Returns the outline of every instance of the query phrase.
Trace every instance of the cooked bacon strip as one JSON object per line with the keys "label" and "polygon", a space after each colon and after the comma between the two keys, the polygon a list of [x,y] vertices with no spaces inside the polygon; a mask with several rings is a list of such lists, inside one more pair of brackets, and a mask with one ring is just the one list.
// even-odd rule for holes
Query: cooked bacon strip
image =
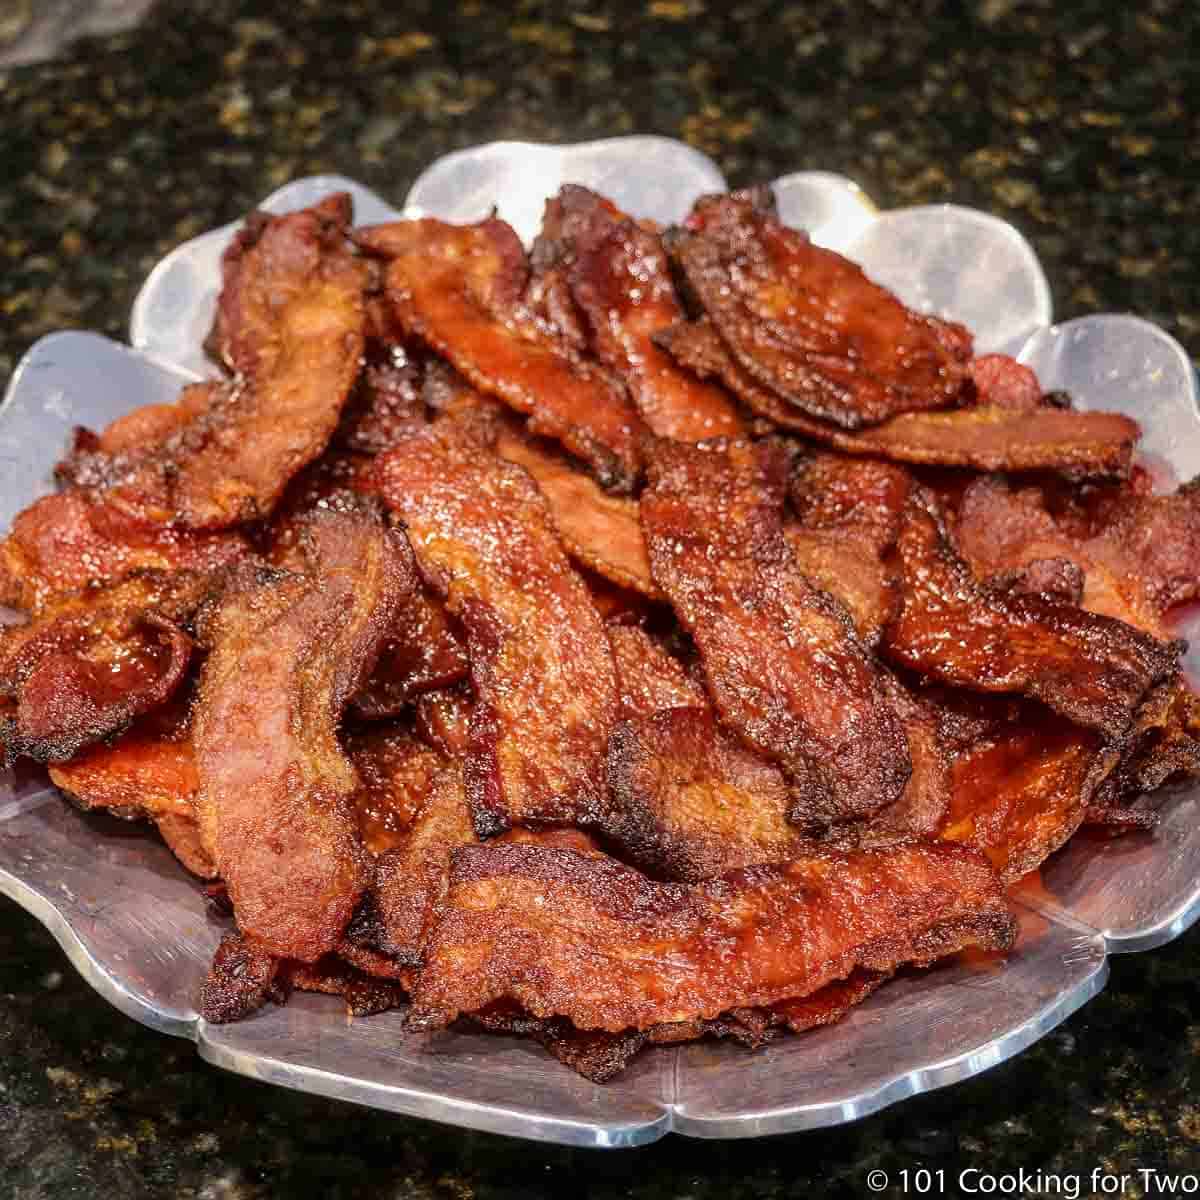
{"label": "cooked bacon strip", "polygon": [[1071,837],[1081,824],[1091,798],[1115,761],[1116,752],[1102,750],[1096,734],[1040,713],[1008,725],[959,756],[953,767],[950,803],[938,837],[968,845],[984,854],[1007,884],[1015,881],[1038,865]]}
{"label": "cooked bacon strip", "polygon": [[102,497],[84,490],[72,490],[42,497],[18,514],[7,537],[0,544],[0,603],[37,614],[55,594],[76,592],[90,585],[109,583],[136,569],[212,571],[247,557],[251,549],[242,533],[231,531],[208,533],[169,529],[144,523],[107,504]]}
{"label": "cooked bacon strip", "polygon": [[1001,479],[985,478],[975,481],[962,495],[955,530],[964,556],[979,576],[998,578],[1044,574],[1049,562],[1071,563],[1079,572],[1082,591],[1079,602],[1089,611],[1123,620],[1159,638],[1168,636],[1163,616],[1171,607],[1200,596],[1200,485],[1188,484],[1168,496],[1143,495],[1126,489],[1081,520],[1072,511],[1051,512],[1055,497],[1042,486],[1015,489]]}
{"label": "cooked bacon strip", "polygon": [[198,778],[190,735],[190,697],[176,693],[169,703],[142,716],[112,744],[92,745],[67,762],[49,766],[50,780],[80,806],[88,810],[106,809],[121,817],[146,817],[154,821],[165,841],[187,869],[202,878],[213,878],[215,869],[203,850],[199,837],[195,807]]}
{"label": "cooked bacon strip", "polygon": [[401,1007],[407,998],[407,988],[403,983],[389,978],[381,978],[331,956],[314,964],[300,963],[287,963],[282,972],[289,986],[297,990],[341,996],[345,1002],[347,1014],[352,1017],[364,1017]]}
{"label": "cooked bacon strip", "polygon": [[404,727],[384,726],[356,732],[344,737],[344,747],[361,782],[354,799],[361,841],[370,853],[379,855],[403,842],[416,815],[427,802],[435,777],[445,764],[443,756],[418,739]]}
{"label": "cooked bacon strip", "polygon": [[634,626],[610,625],[607,630],[615,661],[619,693],[621,718],[649,716],[661,710],[679,707],[707,706],[708,700],[703,688],[686,673],[682,664],[641,628]]}
{"label": "cooked bacon strip", "polygon": [[532,250],[534,278],[548,272],[553,280],[543,291],[552,312],[564,313],[557,282],[565,282],[572,304],[565,317],[568,330],[573,330],[572,314],[577,311],[586,320],[587,340],[594,353],[624,381],[647,427],[658,436],[685,441],[744,434],[745,425],[733,400],[721,389],[681,370],[651,339],[654,334],[679,322],[684,315],[672,281],[669,261],[658,234],[637,224],[596,193],[577,185],[567,184],[547,203],[542,231]]}
{"label": "cooked bacon strip", "polygon": [[133,572],[118,582],[56,599],[29,623],[0,630],[0,701],[7,701],[14,711],[0,721],[0,743],[9,762],[24,755],[42,762],[65,762],[86,747],[124,732],[135,718],[165,702],[183,681],[192,652],[192,639],[181,629],[213,587],[209,576],[193,572],[145,570]]}
{"label": "cooked bacon strip", "polygon": [[512,1004],[498,1003],[468,1016],[463,1023],[490,1033],[531,1038],[536,1041],[559,1061],[590,1081],[597,1083],[607,1082],[619,1074],[646,1044],[647,1038],[643,1032],[632,1030],[616,1033],[577,1030],[563,1018],[544,1019],[533,1017]]}
{"label": "cooked bacon strip", "polygon": [[406,598],[394,628],[385,642],[374,670],[365,687],[352,699],[353,710],[362,718],[374,720],[396,716],[420,694],[449,687],[466,677],[469,668],[466,650],[452,624],[441,599],[422,587]]}
{"label": "cooked bacon strip", "polygon": [[610,738],[608,772],[612,803],[599,830],[622,857],[655,878],[695,883],[750,864],[785,860],[797,854],[806,843],[787,816],[792,802],[783,772],[719,728],[710,708],[676,708],[620,722]]}
{"label": "cooked bacon strip", "polygon": [[1200,777],[1200,701],[1181,676],[1161,684],[1142,706],[1135,727],[1125,742],[1121,759],[1093,796],[1085,819],[1089,823],[1141,828],[1152,827],[1158,819],[1151,793],[1171,782]]}
{"label": "cooked bacon strip", "polygon": [[495,448],[499,456],[522,467],[532,476],[545,497],[561,540],[571,557],[605,578],[652,598],[662,598],[651,573],[635,500],[605,493],[591,477],[572,467],[565,456],[548,451],[543,444],[505,428],[498,435]]}
{"label": "cooked bacon strip", "polygon": [[239,934],[227,934],[222,938],[201,990],[199,1001],[200,1014],[208,1023],[219,1024],[241,1020],[259,1008],[272,994],[280,964],[279,959]]}
{"label": "cooked bacon strip", "polygon": [[879,671],[858,637],[844,607],[801,574],[783,533],[781,513],[789,461],[780,446],[737,442],[707,449],[659,440],[648,463],[648,484],[640,503],[653,572],[700,651],[710,691],[722,720],[751,746],[784,768],[794,785],[793,821],[816,826],[868,815],[896,799],[911,771],[903,731],[883,692]]}
{"label": "cooked bacon strip", "polygon": [[693,886],[655,883],[617,861],[532,845],[462,847],[453,857],[450,890],[416,990],[409,1023],[416,1028],[436,1028],[497,1001],[514,1001],[536,1017],[566,1016],[579,1029],[646,1029],[659,1023],[711,1018],[731,1009],[802,998],[860,968],[887,972],[905,961],[929,962],[970,945],[999,950],[1011,945],[1015,927],[994,874],[975,852],[947,845],[903,845],[884,850],[845,853],[819,849],[785,864],[750,868]]}
{"label": "cooked bacon strip", "polygon": [[371,893],[372,927],[368,942],[403,966],[420,966],[428,937],[439,914],[447,886],[451,854],[458,847],[476,842],[474,830],[463,786],[463,771],[460,763],[444,766],[433,778],[424,801],[404,835],[379,858]]}
{"label": "cooked bacon strip", "polygon": [[1150,688],[1177,670],[1180,644],[1161,642],[1124,623],[1041,595],[1006,594],[985,589],[955,552],[930,497],[916,497],[911,503],[896,547],[901,581],[901,611],[884,632],[883,647],[890,658],[924,675],[981,692],[1016,693],[1036,698],[1067,718],[1116,738],[1123,734]]}
{"label": "cooked bacon strip", "polygon": [[422,694],[416,703],[415,722],[417,733],[427,744],[448,759],[464,756],[470,747],[470,725],[474,701],[469,685],[463,684],[454,687]]}
{"label": "cooked bacon strip", "polygon": [[423,395],[424,364],[400,347],[394,347],[386,361],[369,363],[364,369],[357,388],[344,409],[333,441],[336,446],[352,452],[374,455],[390,449],[399,435],[409,428],[427,423],[428,418]]}
{"label": "cooked bacon strip", "polygon": [[310,962],[334,948],[367,882],[367,858],[360,841],[352,803],[359,780],[334,735],[343,707],[363,683],[405,596],[417,586],[411,557],[402,539],[367,513],[325,511],[312,516],[307,544],[310,566],[308,575],[276,574],[245,580],[230,592],[210,619],[206,637],[212,647],[202,677],[194,734],[201,788],[198,805],[204,842],[229,890],[241,930],[273,953]]}
{"label": "cooked bacon strip", "polygon": [[1048,397],[1043,393],[1036,375],[1030,368],[1003,354],[990,354],[973,358],[969,365],[969,376],[975,388],[975,402],[981,405],[1017,411],[1033,411],[1057,395],[1053,393]]}
{"label": "cooked bacon strip", "polygon": [[310,209],[278,217],[253,214],[226,254],[211,347],[237,376],[233,381],[209,386],[203,410],[159,441],[118,452],[77,453],[60,467],[60,476],[72,482],[105,488],[106,501],[150,521],[196,529],[216,529],[268,516],[290,478],[320,454],[329,441],[358,372],[364,343],[364,268],[345,243],[351,214],[349,197],[341,193]]}
{"label": "cooked bacon strip", "polygon": [[898,414],[952,406],[961,400],[972,339],[964,328],[910,311],[890,292],[869,280],[861,268],[839,254],[813,245],[806,235],[779,223],[769,197],[761,192],[701,197],[681,230],[672,231],[671,248],[697,298],[737,362],[761,384],[809,416],[853,430],[878,423]]}
{"label": "cooked bacon strip", "polygon": [[521,301],[529,266],[514,230],[494,217],[475,225],[455,226],[432,219],[399,222],[356,232],[356,238],[367,250],[388,258],[387,295],[405,332],[445,356],[475,386],[530,417],[531,431],[557,439],[591,466],[605,488],[628,492],[638,473],[636,440],[641,423],[634,407],[620,387],[605,372],[573,352],[557,334],[536,319]]}
{"label": "cooked bacon strip", "polygon": [[466,789],[478,835],[490,837],[516,823],[585,823],[603,801],[603,764],[608,735],[617,713],[615,672],[604,628],[584,586],[565,558],[541,493],[525,471],[491,455],[449,423],[411,433],[378,466],[383,495],[407,526],[423,574],[445,600],[465,632],[476,699],[470,726],[470,748],[466,757]]}
{"label": "cooked bacon strip", "polygon": [[763,387],[731,357],[711,323],[684,324],[658,335],[658,342],[683,364],[703,377],[719,377],[748,407],[774,425],[846,452],[923,465],[965,467],[986,471],[1055,470],[1074,478],[1126,478],[1130,472],[1133,446],[1140,432],[1136,422],[1116,413],[1064,411],[1050,406],[1028,411],[983,405],[946,412],[901,414],[873,428],[850,433],[807,416]]}
{"label": "cooked bacon strip", "polygon": [[174,701],[139,718],[115,743],[91,746],[69,761],[49,766],[50,780],[84,809],[111,809],[153,815],[168,813],[193,817],[198,778],[189,732],[189,700],[180,705]]}
{"label": "cooked bacon strip", "polygon": [[794,1032],[802,1032],[812,1028],[830,1025],[842,1019],[850,1010],[869,996],[891,977],[891,971],[864,970],[860,968],[852,972],[846,979],[830,984],[809,996],[801,999],[784,1001],[772,1006],[769,1011],[774,1018]]}
{"label": "cooked bacon strip", "polygon": [[793,473],[789,494],[795,515],[784,530],[798,567],[810,580],[840,600],[850,613],[861,638],[873,647],[895,609],[896,595],[893,577],[883,558],[895,541],[913,479],[906,469],[896,464],[818,452],[799,462]]}

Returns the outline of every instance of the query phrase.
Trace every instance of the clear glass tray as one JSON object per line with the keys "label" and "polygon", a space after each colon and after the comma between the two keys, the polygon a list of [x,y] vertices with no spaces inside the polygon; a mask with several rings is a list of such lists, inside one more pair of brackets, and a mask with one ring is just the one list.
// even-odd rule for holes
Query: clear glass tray
{"label": "clear glass tray", "polygon": [[[39,771],[0,772],[0,890],[44,922],[85,977],[123,1012],[159,1031],[193,1039],[205,1060],[255,1078],[390,1110],[517,1136],[580,1145],[616,1147],[650,1142],[671,1131],[702,1138],[746,1137],[837,1124],[983,1070],[1029,1046],[1104,986],[1107,954],[1151,949],[1179,935],[1200,912],[1200,787],[1180,792],[1169,801],[1159,830],[1108,841],[1081,835],[1042,869],[1042,890],[1018,897],[1021,938],[1002,970],[954,962],[898,978],[836,1025],[750,1052],[720,1042],[647,1051],[612,1084],[590,1085],[532,1045],[512,1039],[461,1034],[403,1037],[400,1012],[349,1021],[338,999],[304,994],[231,1026],[208,1026],[194,1010],[194,998],[222,929],[195,886],[152,832],[102,816],[84,816],[63,802]],[[1034,366],[1046,388],[1067,388],[1081,406],[1124,411],[1144,423],[1143,450],[1182,481],[1200,472],[1200,426],[1195,377],[1184,351],[1162,331],[1132,316],[1099,315],[1052,326],[1049,291],[1034,253],[1015,228],[985,214],[948,205],[879,213],[850,180],[812,171],[774,181],[783,216],[822,243],[851,255],[912,305],[969,323],[981,350],[1007,350]],[[53,334],[36,343],[19,365],[0,410],[0,528],[51,484],[51,471],[76,423],[97,426],[140,404],[173,399],[181,383],[212,371],[201,351],[217,289],[219,256],[233,225],[194,239],[173,251],[153,270],[134,306],[129,347],[81,331]],[[268,211],[286,212],[339,188],[352,191],[360,224],[421,213],[471,221],[494,207],[528,240],[539,225],[542,201],[566,180],[594,186],[632,213],[666,222],[682,218],[697,195],[726,187],[713,163],[680,142],[633,136],[567,147],[496,143],[440,158],[418,180],[400,211],[351,180],[327,176],[296,181],[264,200]]]}

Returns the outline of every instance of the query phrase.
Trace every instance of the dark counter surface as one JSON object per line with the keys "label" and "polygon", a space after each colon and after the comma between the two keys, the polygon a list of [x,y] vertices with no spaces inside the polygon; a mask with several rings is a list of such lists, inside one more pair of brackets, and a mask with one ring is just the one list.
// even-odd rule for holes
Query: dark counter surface
{"label": "dark counter surface", "polygon": [[[1165,326],[1195,355],[1200,349],[1200,112],[1200,68],[1190,46],[1200,35],[1200,10],[1189,0],[1156,0],[1119,11],[1105,2],[770,2],[520,3],[161,2],[136,31],[77,43],[52,62],[0,72],[0,379],[40,334],[76,326],[122,337],[132,297],[152,264],[178,241],[232,219],[290,177],[341,170],[399,201],[420,169],[446,151],[501,137],[564,142],[633,131],[680,136],[711,155],[735,184],[818,166],[850,174],[883,206],[947,200],[983,207],[1017,223],[1043,257],[1059,316],[1130,309]],[[1114,961],[1108,990],[1030,1051],[977,1078],[840,1129],[754,1142],[708,1144],[673,1138],[643,1151],[609,1154],[545,1147],[390,1116],[251,1083],[200,1063],[191,1046],[140,1029],[91,992],[33,918],[0,900],[0,1197],[143,1196],[513,1197],[530,1195],[695,1197],[868,1194],[867,1172],[886,1170],[900,1196],[901,1168],[943,1168],[952,1195],[961,1170],[1130,1173],[1125,1196],[1141,1195],[1138,1167],[1200,1170],[1200,931],[1152,953]]]}

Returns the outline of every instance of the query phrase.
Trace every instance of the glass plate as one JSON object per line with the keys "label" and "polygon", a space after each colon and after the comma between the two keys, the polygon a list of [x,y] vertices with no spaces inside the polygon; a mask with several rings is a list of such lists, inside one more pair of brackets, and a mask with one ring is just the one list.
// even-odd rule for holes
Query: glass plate
{"label": "glass plate", "polygon": [[[348,1021],[340,999],[302,994],[229,1027],[206,1025],[192,1005],[223,925],[156,835],[102,815],[83,815],[64,803],[39,771],[0,772],[0,889],[45,923],[83,975],[124,1013],[163,1032],[191,1038],[208,1061],[257,1079],[395,1111],[511,1135],[571,1144],[616,1147],[652,1142],[669,1131],[709,1138],[754,1136],[837,1124],[984,1070],[1035,1042],[1104,986],[1109,953],[1151,949],[1180,934],[1200,912],[1200,787],[1172,797],[1159,830],[1110,841],[1079,836],[1042,871],[1043,890],[1017,896],[1021,938],[1002,970],[954,962],[902,975],[833,1027],[786,1039],[754,1054],[721,1042],[649,1050],[612,1084],[591,1085],[527,1042],[483,1035],[401,1036],[401,1012]],[[1013,227],[981,212],[945,205],[878,212],[852,181],[807,171],[774,181],[783,219],[857,260],[910,304],[971,325],[979,350],[1007,350],[1035,368],[1045,387],[1070,389],[1080,406],[1119,410],[1139,419],[1163,484],[1200,473],[1200,425],[1194,372],[1183,350],[1161,330],[1130,316],[1099,315],[1052,326],[1048,285],[1031,247]],[[201,350],[217,291],[219,256],[235,227],[228,225],[178,247],[154,269],[134,304],[129,347],[89,333],[63,332],[39,340],[14,372],[0,416],[0,527],[51,485],[51,473],[75,423],[97,427],[137,405],[173,399],[181,383],[213,371]],[[682,218],[697,195],[726,187],[713,162],[679,142],[632,136],[571,146],[495,143],[440,158],[418,179],[400,210],[353,181],[333,176],[297,180],[265,199],[263,208],[282,213],[342,188],[353,193],[359,224],[424,213],[458,221],[478,219],[494,208],[528,240],[538,227],[543,200],[567,180],[593,186],[636,215],[667,222]]]}

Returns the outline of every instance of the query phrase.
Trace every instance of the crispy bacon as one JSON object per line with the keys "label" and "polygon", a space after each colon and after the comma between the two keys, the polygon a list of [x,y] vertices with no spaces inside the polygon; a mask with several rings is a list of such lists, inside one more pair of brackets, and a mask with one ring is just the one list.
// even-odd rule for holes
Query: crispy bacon
{"label": "crispy bacon", "polygon": [[383,361],[370,363],[364,369],[357,388],[344,409],[334,440],[335,446],[352,452],[373,455],[387,451],[404,430],[427,423],[428,418],[423,396],[423,363],[399,347],[394,347],[390,357]]}
{"label": "crispy bacon", "polygon": [[569,1021],[559,1018],[542,1019],[531,1016],[512,1004],[497,1003],[469,1015],[463,1023],[490,1033],[531,1038],[536,1041],[559,1061],[590,1081],[597,1083],[607,1082],[619,1074],[647,1043],[647,1036],[640,1031],[630,1030],[615,1034],[601,1031],[581,1031],[574,1028]]}
{"label": "crispy bacon", "polygon": [[403,966],[420,966],[428,936],[439,915],[447,884],[451,854],[457,847],[475,842],[474,828],[464,792],[462,764],[456,763],[442,767],[431,780],[424,802],[395,846],[382,854],[377,863],[375,881],[372,887],[369,943]]}
{"label": "crispy bacon", "polygon": [[789,463],[781,448],[770,444],[736,442],[704,449],[659,440],[648,463],[648,485],[640,504],[653,572],[700,651],[709,690],[723,721],[751,746],[785,768],[794,787],[793,821],[816,826],[867,815],[896,799],[911,770],[902,727],[886,701],[877,667],[859,639],[845,608],[801,574],[783,533],[781,513]]}
{"label": "crispy bacon", "polygon": [[0,722],[0,742],[9,761],[24,755],[43,762],[65,762],[86,747],[124,732],[135,718],[165,702],[182,683],[192,654],[192,639],[182,630],[213,586],[208,575],[186,571],[165,572],[148,569],[132,572],[120,581],[53,600],[29,623],[0,630],[0,701],[7,701],[13,712]]}
{"label": "crispy bacon", "polygon": [[347,1014],[352,1017],[370,1016],[402,1006],[407,996],[407,989],[403,982],[387,978],[380,978],[334,956],[328,956],[316,963],[287,963],[283,972],[289,986],[298,990],[341,996],[345,1002]]}
{"label": "crispy bacon", "polygon": [[984,405],[944,412],[903,413],[874,427],[851,432],[809,417],[765,388],[731,356],[709,321],[677,326],[656,338],[679,362],[703,377],[718,377],[756,414],[783,430],[792,431],[850,454],[867,455],[920,465],[962,467],[985,471],[1055,470],[1073,478],[1126,478],[1130,473],[1133,446],[1140,432],[1136,422],[1116,413],[1078,412],[1045,407],[1030,411]]}
{"label": "crispy bacon", "polygon": [[1115,738],[1124,734],[1149,688],[1177,670],[1180,644],[1161,642],[1124,623],[1045,596],[988,591],[955,552],[931,498],[924,494],[911,501],[896,547],[901,583],[901,610],[884,632],[883,647],[892,659],[927,676],[976,691],[1023,694],[1040,700],[1062,716]]}
{"label": "crispy bacon", "polygon": [[1121,759],[1100,786],[1089,804],[1086,819],[1089,823],[1146,828],[1156,823],[1157,815],[1152,794],[1169,782],[1200,777],[1200,701],[1181,676],[1161,684],[1142,706],[1134,728],[1123,744]]}
{"label": "crispy bacon", "polygon": [[410,1025],[433,1029],[498,1001],[513,1001],[536,1017],[565,1016],[578,1028],[619,1032],[669,1022],[714,1018],[727,1010],[802,998],[860,968],[886,971],[908,961],[927,962],[970,945],[999,950],[1011,945],[1015,928],[994,873],[975,852],[947,845],[904,845],[884,850],[845,853],[819,849],[785,864],[750,868],[696,885],[654,883],[614,860],[531,845],[462,847],[453,856],[450,889],[416,989]]}
{"label": "crispy bacon", "polygon": [[830,984],[807,997],[781,1002],[772,1006],[769,1013],[793,1032],[798,1032],[835,1023],[843,1018],[850,1010],[869,996],[891,977],[891,971],[866,970],[858,968],[845,979]]}
{"label": "crispy bacon", "polygon": [[167,704],[140,717],[114,743],[93,745],[66,762],[49,766],[50,780],[85,810],[106,809],[122,817],[146,817],[154,821],[165,841],[188,870],[203,878],[212,878],[216,871],[200,844],[195,807],[198,778],[190,735],[190,695],[182,696],[182,689]]}
{"label": "crispy bacon", "polygon": [[965,329],[910,311],[889,291],[869,280],[860,267],[838,254],[813,245],[805,234],[782,225],[774,215],[772,200],[762,192],[701,197],[682,230],[674,231],[670,246],[693,291],[739,366],[784,402],[810,416],[852,430],[875,424],[902,413],[950,407],[961,400],[972,339]]}
{"label": "crispy bacon", "polygon": [[746,865],[790,859],[805,846],[800,833],[787,818],[791,803],[787,781],[779,769],[721,730],[708,707],[677,707],[619,722],[609,742],[608,778],[612,802],[599,830],[622,857],[657,879],[698,882]]}
{"label": "crispy bacon", "polygon": [[307,542],[309,574],[259,574],[233,589],[210,619],[206,637],[212,648],[203,672],[194,735],[201,788],[198,807],[205,844],[230,892],[241,930],[273,953],[310,962],[333,949],[367,882],[367,858],[359,840],[352,802],[358,781],[334,734],[342,710],[368,673],[404,599],[417,585],[411,557],[402,538],[365,513],[325,511],[312,516]]}
{"label": "crispy bacon", "polygon": [[521,244],[510,226],[494,218],[469,226],[456,226],[432,219],[399,222],[357,232],[356,238],[367,250],[387,258],[387,294],[403,330],[445,356],[473,385],[530,417],[530,430],[559,440],[592,467],[601,483],[614,491],[629,491],[638,473],[636,440],[641,423],[625,392],[607,373],[572,351],[566,342],[532,315],[522,302],[528,267]]}
{"label": "crispy bacon", "polygon": [[216,529],[268,516],[290,478],[320,454],[329,441],[358,372],[364,341],[364,268],[346,245],[351,200],[343,193],[309,209],[279,217],[253,214],[225,255],[222,287],[210,346],[236,375],[232,381],[208,387],[201,411],[160,440],[114,452],[76,453],[60,466],[59,476],[73,483],[103,487],[106,501],[148,521],[197,529]]}
{"label": "crispy bacon", "polygon": [[211,571],[244,559],[251,552],[244,536],[236,531],[194,532],[149,525],[104,502],[102,497],[84,490],[71,490],[42,497],[16,516],[9,534],[0,544],[0,603],[37,614],[55,594],[75,592],[91,585],[109,583],[136,569]]}
{"label": "crispy bacon", "polygon": [[1006,725],[958,757],[953,767],[950,803],[937,836],[973,847],[985,855],[1007,884],[1019,879],[1065,843],[1080,826],[1092,796],[1115,760],[1115,751],[1103,750],[1096,733],[1038,712]]}
{"label": "crispy bacon", "polygon": [[446,758],[456,758],[466,755],[470,746],[470,726],[474,700],[469,684],[461,684],[454,687],[422,694],[415,705],[415,721],[417,734],[431,747],[437,750]]}
{"label": "crispy bacon", "polygon": [[241,1020],[258,1009],[272,994],[280,964],[279,958],[239,934],[227,934],[222,938],[201,990],[199,1001],[200,1016],[213,1025]]}
{"label": "crispy bacon", "polygon": [[[654,334],[679,322],[684,315],[672,281],[669,261],[658,234],[639,225],[595,193],[578,185],[567,184],[547,203],[543,227],[531,253],[535,277],[549,273],[552,281],[540,291],[557,302],[547,307],[565,321],[572,332],[581,328],[572,318],[581,314],[589,346],[625,383],[647,427],[658,436],[686,441],[743,434],[746,428],[734,402],[720,387],[702,381],[682,370],[651,340]],[[564,283],[572,303],[568,309],[559,290]]]}
{"label": "crispy bacon", "polygon": [[1041,407],[1046,400],[1036,375],[1030,368],[1003,354],[990,354],[973,358],[969,365],[969,375],[975,389],[975,402],[986,406],[1019,411],[1031,411]]}
{"label": "crispy bacon", "polygon": [[609,625],[607,632],[615,661],[619,691],[620,715],[624,718],[649,716],[661,710],[679,707],[707,706],[708,700],[703,688],[685,672],[683,665],[666,651],[661,644],[637,626]]}
{"label": "crispy bacon", "polygon": [[419,695],[451,686],[466,677],[468,670],[467,654],[441,599],[421,586],[405,599],[395,626],[383,646],[374,670],[365,687],[353,698],[352,707],[359,717],[374,720],[396,716]]}
{"label": "crispy bacon", "polygon": [[361,783],[354,799],[361,842],[371,854],[379,855],[403,842],[416,815],[426,803],[435,777],[445,764],[444,757],[401,726],[377,726],[351,733],[344,738],[344,746]]}
{"label": "crispy bacon", "polygon": [[870,646],[876,645],[883,628],[894,612],[896,597],[894,581],[883,557],[895,541],[912,480],[907,470],[895,464],[817,452],[797,464],[788,490],[795,516],[784,529],[797,566],[810,580],[840,600],[850,613],[861,638]]}
{"label": "crispy bacon", "polygon": [[492,836],[515,823],[585,823],[603,801],[603,764],[608,735],[616,715],[615,671],[605,632],[586,590],[562,551],[543,496],[524,470],[496,458],[448,423],[414,432],[378,463],[383,495],[407,526],[422,571],[465,630],[475,697],[466,762],[466,791],[479,836]]}
{"label": "crispy bacon", "polygon": [[1171,607],[1200,596],[1200,486],[1189,484],[1166,496],[1147,495],[1125,490],[1081,516],[1055,503],[1058,498],[1046,486],[1013,487],[1004,480],[988,477],[976,480],[964,493],[954,529],[964,556],[978,575],[998,579],[1045,576],[1048,563],[1066,563],[1078,573],[1081,605],[1090,611],[1122,620],[1160,638],[1168,636],[1162,617]]}
{"label": "crispy bacon", "polygon": [[567,551],[576,560],[608,580],[657,600],[662,596],[651,574],[636,501],[629,498],[614,496],[603,491],[591,477],[574,468],[564,455],[552,453],[541,443],[510,429],[501,429],[496,441],[496,454],[529,472],[545,497],[556,528]]}

